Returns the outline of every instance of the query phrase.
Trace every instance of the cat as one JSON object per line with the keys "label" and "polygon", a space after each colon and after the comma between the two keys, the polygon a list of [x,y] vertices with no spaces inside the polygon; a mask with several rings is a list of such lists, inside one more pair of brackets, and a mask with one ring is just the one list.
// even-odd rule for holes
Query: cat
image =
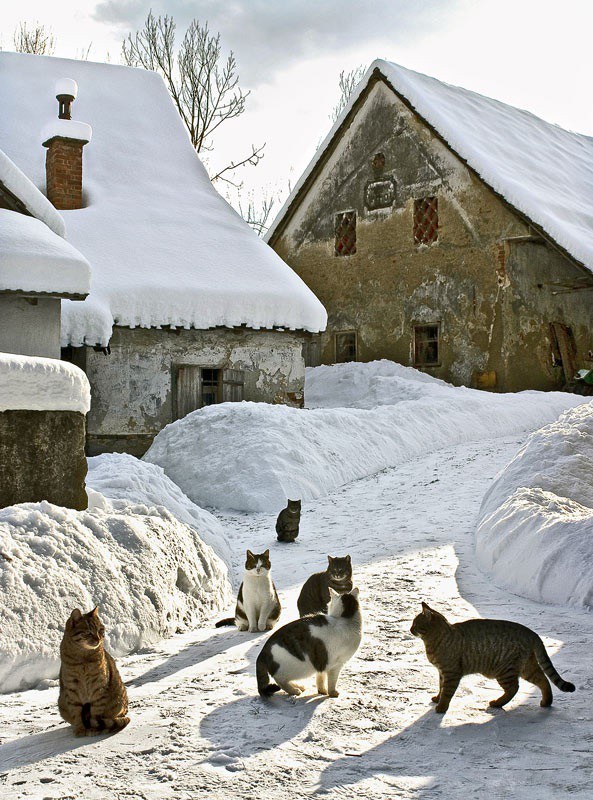
{"label": "cat", "polygon": [[326,571],[311,575],[304,583],[297,601],[297,606],[301,617],[309,614],[326,613],[330,598],[330,588],[341,594],[352,591],[352,566],[350,554],[343,557],[332,557],[328,555],[328,566]]}
{"label": "cat", "polygon": [[563,680],[553,666],[540,637],[532,630],[518,623],[488,619],[473,619],[451,625],[444,616],[423,602],[422,611],[413,621],[411,633],[423,640],[428,660],[439,670],[439,693],[431,699],[436,703],[436,713],[445,713],[463,675],[478,673],[497,680],[505,694],[490,702],[489,706],[498,708],[507,704],[515,695],[518,690],[520,677],[538,687],[542,695],[540,706],[545,707],[552,705],[552,692],[548,677],[562,692],[575,692],[575,685]]}
{"label": "cat", "polygon": [[77,607],[73,610],[66,624],[60,649],[61,665],[59,676],[59,693],[58,706],[61,717],[73,726],[75,735],[81,736],[120,731],[129,723],[127,693],[112,656],[103,647],[105,629],[95,608],[84,615]]}
{"label": "cat", "polygon": [[[283,626],[273,633],[265,643],[257,659],[256,672],[259,695],[267,697],[281,689],[291,695],[299,695],[305,688],[298,682],[315,674],[318,693],[338,697],[337,683],[340,672],[344,665],[355,653],[360,645],[362,634],[362,617],[358,598],[359,590],[355,588],[348,593],[340,594],[330,589],[330,600],[327,614],[317,614],[298,619]],[[270,683],[269,677],[275,679],[276,683]]]}
{"label": "cat", "polygon": [[294,542],[299,534],[299,529],[301,506],[301,500],[290,500],[289,498],[287,507],[282,510],[277,519],[276,526],[277,540],[283,542]]}
{"label": "cat", "polygon": [[261,554],[253,554],[250,550],[246,550],[246,557],[244,577],[239,589],[234,617],[221,620],[216,623],[216,627],[234,624],[239,630],[252,632],[259,631],[271,630],[279,619],[281,611],[281,606],[276,589],[271,577],[271,564],[268,550]]}

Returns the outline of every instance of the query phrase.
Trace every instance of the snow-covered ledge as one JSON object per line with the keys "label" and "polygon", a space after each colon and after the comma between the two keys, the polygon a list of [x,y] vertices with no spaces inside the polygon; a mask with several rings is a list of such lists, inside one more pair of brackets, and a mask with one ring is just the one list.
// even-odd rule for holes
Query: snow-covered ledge
{"label": "snow-covered ledge", "polygon": [[82,510],[89,505],[84,483],[87,469],[85,454],[86,414],[90,407],[90,387],[85,374],[74,365],[54,359],[0,353],[0,507],[45,500],[56,505]]}

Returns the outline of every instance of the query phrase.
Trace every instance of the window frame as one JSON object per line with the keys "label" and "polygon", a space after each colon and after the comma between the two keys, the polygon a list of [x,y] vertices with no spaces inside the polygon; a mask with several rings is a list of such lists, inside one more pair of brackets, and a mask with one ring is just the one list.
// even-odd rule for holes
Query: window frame
{"label": "window frame", "polygon": [[[357,254],[357,213],[356,209],[348,209],[350,210],[334,213],[334,257],[347,257]],[[339,246],[339,242],[344,240],[346,236],[346,232],[342,231],[339,239],[340,230],[346,226],[344,220],[350,215],[351,216],[350,223],[353,221],[353,241],[350,245],[348,250],[344,252],[344,248]]]}
{"label": "window frame", "polygon": [[[412,347],[413,345],[412,359],[414,368],[438,367],[442,366],[441,341],[442,325],[441,321],[427,323],[417,323],[413,324],[412,337]],[[436,337],[426,340],[426,343],[432,342],[436,342],[437,352],[437,357],[435,361],[419,360],[418,334],[420,329],[436,328]]]}
{"label": "window frame", "polygon": [[[415,247],[425,246],[428,247],[439,242],[440,235],[438,194],[428,195],[414,199],[413,235]],[[436,224],[434,227],[434,236],[430,239],[426,238],[426,230],[422,224],[426,215],[427,208],[433,206],[436,219]],[[424,204],[424,208],[420,208],[420,204]]]}
{"label": "window frame", "polygon": [[[334,331],[334,357],[335,355],[334,363],[352,363],[358,361],[358,335],[356,330]],[[354,359],[338,360],[338,337],[343,336],[350,336],[350,335],[354,337]]]}

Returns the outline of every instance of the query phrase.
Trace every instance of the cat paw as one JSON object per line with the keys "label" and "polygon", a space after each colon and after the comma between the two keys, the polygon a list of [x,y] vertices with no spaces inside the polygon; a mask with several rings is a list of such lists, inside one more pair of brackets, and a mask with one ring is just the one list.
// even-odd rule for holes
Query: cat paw
{"label": "cat paw", "polygon": [[431,702],[438,704],[440,697],[440,695],[438,694],[432,697],[431,698]]}
{"label": "cat paw", "polygon": [[444,714],[448,711],[448,706],[442,706],[438,703],[435,709],[436,713],[440,714]]}
{"label": "cat paw", "polygon": [[334,698],[338,697],[339,695],[339,691],[335,689],[333,690],[328,692],[328,696]]}
{"label": "cat paw", "polygon": [[248,628],[248,632],[258,632],[258,630],[257,626],[253,625],[254,626],[250,625]]}

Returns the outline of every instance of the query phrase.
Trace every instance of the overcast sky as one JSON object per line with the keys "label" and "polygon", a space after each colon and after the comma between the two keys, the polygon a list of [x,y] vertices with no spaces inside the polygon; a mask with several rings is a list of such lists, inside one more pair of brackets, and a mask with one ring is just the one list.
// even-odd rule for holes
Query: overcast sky
{"label": "overcast sky", "polygon": [[217,167],[229,158],[239,158],[251,144],[267,143],[265,158],[257,168],[247,167],[240,173],[246,189],[286,192],[289,180],[294,184],[331,125],[329,115],[337,99],[338,73],[384,58],[531,111],[566,128],[593,135],[593,42],[593,0],[370,0],[152,0],[52,0],[22,0],[2,5],[2,48],[12,50],[12,38],[19,21],[40,22],[51,28],[57,40],[56,56],[76,57],[92,43],[90,60],[120,62],[121,42],[127,33],[140,27],[149,10],[173,16],[181,33],[192,17],[208,23],[212,32],[220,32],[224,49],[235,52],[242,87],[252,90],[245,115],[221,128],[211,166]]}

